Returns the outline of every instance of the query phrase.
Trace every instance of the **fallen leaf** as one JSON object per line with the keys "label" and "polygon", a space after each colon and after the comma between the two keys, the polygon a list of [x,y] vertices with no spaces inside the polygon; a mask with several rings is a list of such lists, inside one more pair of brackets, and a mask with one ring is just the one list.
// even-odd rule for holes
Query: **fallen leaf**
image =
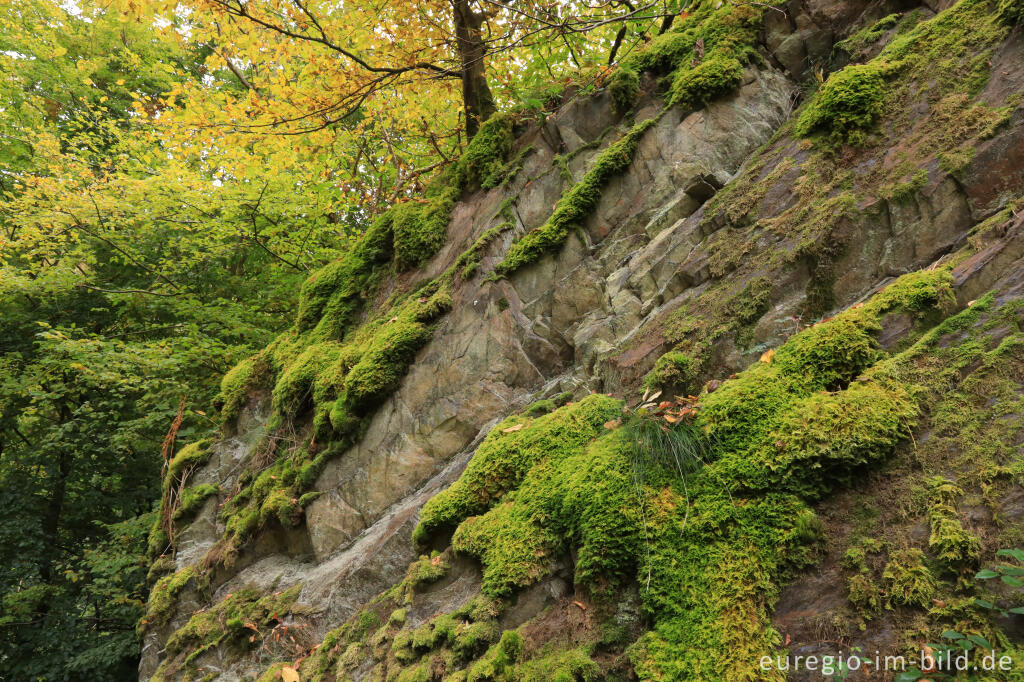
{"label": "fallen leaf", "polygon": [[605,422],[604,427],[609,430],[613,430],[617,428],[622,424],[621,419],[616,419]]}
{"label": "fallen leaf", "polygon": [[667,414],[663,416],[665,420],[670,423],[676,423],[678,420],[678,418],[668,414]]}
{"label": "fallen leaf", "polygon": [[284,666],[281,670],[281,677],[284,682],[300,682],[300,677],[298,672],[293,668],[289,666]]}
{"label": "fallen leaf", "polygon": [[572,603],[577,606],[582,610],[587,610],[587,608],[584,604],[579,601],[574,600]]}
{"label": "fallen leaf", "polygon": [[658,404],[658,409],[666,409],[673,406],[674,404],[673,402],[669,401],[664,401]]}
{"label": "fallen leaf", "polygon": [[706,387],[707,392],[710,393],[716,390],[720,386],[720,382],[717,380],[711,380],[707,382]]}
{"label": "fallen leaf", "polygon": [[659,397],[662,395],[662,390],[659,390],[652,394],[645,400],[654,401]]}
{"label": "fallen leaf", "polygon": [[763,363],[771,363],[773,359],[775,351],[774,349],[769,349],[760,355],[759,361]]}
{"label": "fallen leaf", "polygon": [[503,429],[503,433],[509,433],[518,431],[524,428],[524,424],[521,423],[516,425]]}

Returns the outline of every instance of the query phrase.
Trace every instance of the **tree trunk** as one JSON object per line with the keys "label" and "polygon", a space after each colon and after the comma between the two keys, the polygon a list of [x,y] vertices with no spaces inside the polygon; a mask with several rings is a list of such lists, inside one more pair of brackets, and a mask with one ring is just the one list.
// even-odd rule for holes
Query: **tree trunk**
{"label": "tree trunk", "polygon": [[481,32],[483,16],[473,11],[469,4],[470,0],[452,0],[453,12],[457,46],[461,63],[461,75],[467,136],[470,140],[479,129],[481,123],[487,120],[495,111],[495,104],[486,79],[484,58],[485,48]]}

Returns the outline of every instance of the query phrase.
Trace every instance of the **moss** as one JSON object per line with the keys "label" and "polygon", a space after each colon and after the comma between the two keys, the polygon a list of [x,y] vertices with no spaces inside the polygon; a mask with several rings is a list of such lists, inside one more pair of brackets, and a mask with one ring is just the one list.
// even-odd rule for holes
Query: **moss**
{"label": "moss", "polygon": [[517,487],[532,465],[554,453],[562,457],[577,453],[604,429],[603,424],[618,415],[621,403],[605,396],[593,395],[577,403],[570,404],[551,414],[534,419],[514,416],[500,423],[486,437],[462,475],[450,488],[428,501],[421,512],[420,521],[413,535],[418,542],[424,542],[432,535],[444,529],[451,529],[470,516],[485,512],[509,491]]}
{"label": "moss", "polygon": [[694,67],[679,71],[675,76],[669,94],[669,104],[686,109],[697,109],[705,106],[713,100],[738,88],[743,83],[743,66],[735,57],[722,54],[710,55]]}
{"label": "moss", "polygon": [[886,566],[883,575],[887,603],[891,605],[918,606],[925,608],[930,604],[937,587],[937,581],[925,565],[923,553],[914,547],[895,552]]}
{"label": "moss", "polygon": [[402,584],[407,595],[406,601],[411,602],[413,593],[441,579],[447,572],[449,568],[449,557],[445,554],[435,553],[431,556],[421,555],[418,560],[411,563]]}
{"label": "moss", "polygon": [[848,578],[848,600],[862,618],[867,619],[880,611],[882,604],[882,598],[883,592],[879,586],[867,576],[860,574]]}
{"label": "moss", "polygon": [[1007,26],[1017,26],[1024,23],[1024,2],[1021,0],[1000,0],[997,10],[997,16],[1000,22]]}
{"label": "moss", "polygon": [[859,144],[864,141],[866,133],[882,114],[885,89],[884,68],[874,63],[860,65],[851,65],[836,73],[832,74],[798,118],[795,130],[797,134],[805,136],[821,132],[831,144]]}
{"label": "moss", "polygon": [[498,237],[504,232],[515,227],[511,221],[505,221],[487,230],[475,241],[473,245],[459,256],[454,267],[460,274],[463,280],[468,280],[479,267],[480,258],[484,250]]}
{"label": "moss", "polygon": [[981,551],[981,544],[978,538],[964,529],[955,506],[956,501],[964,492],[952,482],[940,477],[934,477],[928,481],[929,501],[927,516],[930,528],[929,547],[939,559],[955,570],[962,570],[975,566],[980,559]]}
{"label": "moss", "polygon": [[603,188],[611,178],[625,170],[632,162],[642,136],[660,117],[656,117],[637,124],[620,139],[599,154],[582,179],[560,198],[550,218],[542,225],[523,236],[510,247],[504,258],[495,268],[493,277],[505,277],[561,246],[573,228],[579,227],[584,219],[590,215],[601,199]]}
{"label": "moss", "polygon": [[694,382],[698,374],[699,364],[685,353],[671,351],[662,356],[644,379],[644,386],[649,389],[654,389],[668,387],[677,387],[684,393],[691,393],[695,391]]}
{"label": "moss", "polygon": [[215,484],[201,484],[201,485],[186,487],[182,492],[179,504],[173,515],[173,520],[178,521],[185,520],[191,518],[200,508],[206,499],[219,493],[220,487]]}
{"label": "moss", "polygon": [[221,382],[220,391],[216,402],[220,407],[220,415],[223,423],[229,423],[235,420],[248,399],[249,392],[259,384],[267,369],[261,365],[261,355],[256,355],[242,361],[225,374]]}
{"label": "moss", "polygon": [[897,202],[904,202],[911,198],[923,187],[927,184],[928,178],[928,173],[926,169],[921,168],[912,172],[909,176],[881,186],[878,191],[879,196],[890,201]]}
{"label": "moss", "polygon": [[468,669],[467,676],[467,682],[473,682],[500,679],[513,668],[515,664],[521,660],[525,647],[525,641],[519,632],[512,630],[507,630],[502,635],[500,641],[489,649],[485,655]]}
{"label": "moss", "polygon": [[195,613],[188,622],[168,638],[165,647],[167,655],[156,674],[168,675],[190,666],[199,655],[221,645],[254,646],[254,641],[267,634],[262,629],[280,621],[282,617],[296,611],[294,605],[302,586],[297,585],[286,591],[262,596],[255,588],[245,588],[232,593],[212,608]]}
{"label": "moss", "polygon": [[833,50],[845,50],[852,55],[879,41],[891,30],[896,28],[900,22],[900,14],[889,14],[870,26],[864,28],[845,39],[835,44]]}
{"label": "moss", "polygon": [[616,112],[624,113],[633,107],[640,88],[640,77],[635,69],[624,66],[617,69],[612,76],[608,88],[613,107]]}
{"label": "moss", "polygon": [[515,667],[515,678],[525,680],[550,680],[554,682],[591,682],[605,678],[597,662],[592,659],[585,647],[577,647],[568,650],[558,651],[534,658]]}
{"label": "moss", "polygon": [[146,614],[140,622],[140,630],[156,627],[162,627],[169,622],[174,613],[178,596],[188,587],[195,589],[201,593],[208,589],[210,577],[208,573],[193,565],[159,579],[151,591],[147,605]]}

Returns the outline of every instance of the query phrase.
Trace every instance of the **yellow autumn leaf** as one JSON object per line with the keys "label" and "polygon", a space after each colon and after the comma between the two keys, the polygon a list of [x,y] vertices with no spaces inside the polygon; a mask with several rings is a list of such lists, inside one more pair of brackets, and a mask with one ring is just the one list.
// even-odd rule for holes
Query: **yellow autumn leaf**
{"label": "yellow autumn leaf", "polygon": [[770,363],[772,362],[775,351],[774,349],[769,349],[760,356],[759,361],[763,363]]}
{"label": "yellow autumn leaf", "polygon": [[300,677],[298,672],[293,668],[289,666],[286,666],[281,669],[281,677],[284,682],[300,682]]}

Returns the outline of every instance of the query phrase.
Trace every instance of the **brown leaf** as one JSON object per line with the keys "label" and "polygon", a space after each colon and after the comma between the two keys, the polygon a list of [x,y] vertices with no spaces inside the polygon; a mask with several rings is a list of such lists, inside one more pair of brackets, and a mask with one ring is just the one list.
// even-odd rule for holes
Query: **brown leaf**
{"label": "brown leaf", "polygon": [[574,600],[572,603],[577,606],[582,610],[587,610],[587,608],[584,604],[579,601]]}
{"label": "brown leaf", "polygon": [[670,401],[664,401],[658,404],[658,409],[666,409],[671,407],[675,404],[674,403]]}
{"label": "brown leaf", "polygon": [[720,386],[720,382],[717,380],[711,380],[707,382],[706,387],[707,392],[710,393],[716,390]]}
{"label": "brown leaf", "polygon": [[678,418],[673,416],[669,414],[665,414],[664,419],[670,423],[676,423],[678,420]]}
{"label": "brown leaf", "polygon": [[609,430],[613,430],[619,427],[622,423],[621,419],[616,419],[605,422],[604,427]]}
{"label": "brown leaf", "polygon": [[503,433],[508,433],[520,431],[524,428],[524,424],[520,423],[510,427],[503,429]]}

